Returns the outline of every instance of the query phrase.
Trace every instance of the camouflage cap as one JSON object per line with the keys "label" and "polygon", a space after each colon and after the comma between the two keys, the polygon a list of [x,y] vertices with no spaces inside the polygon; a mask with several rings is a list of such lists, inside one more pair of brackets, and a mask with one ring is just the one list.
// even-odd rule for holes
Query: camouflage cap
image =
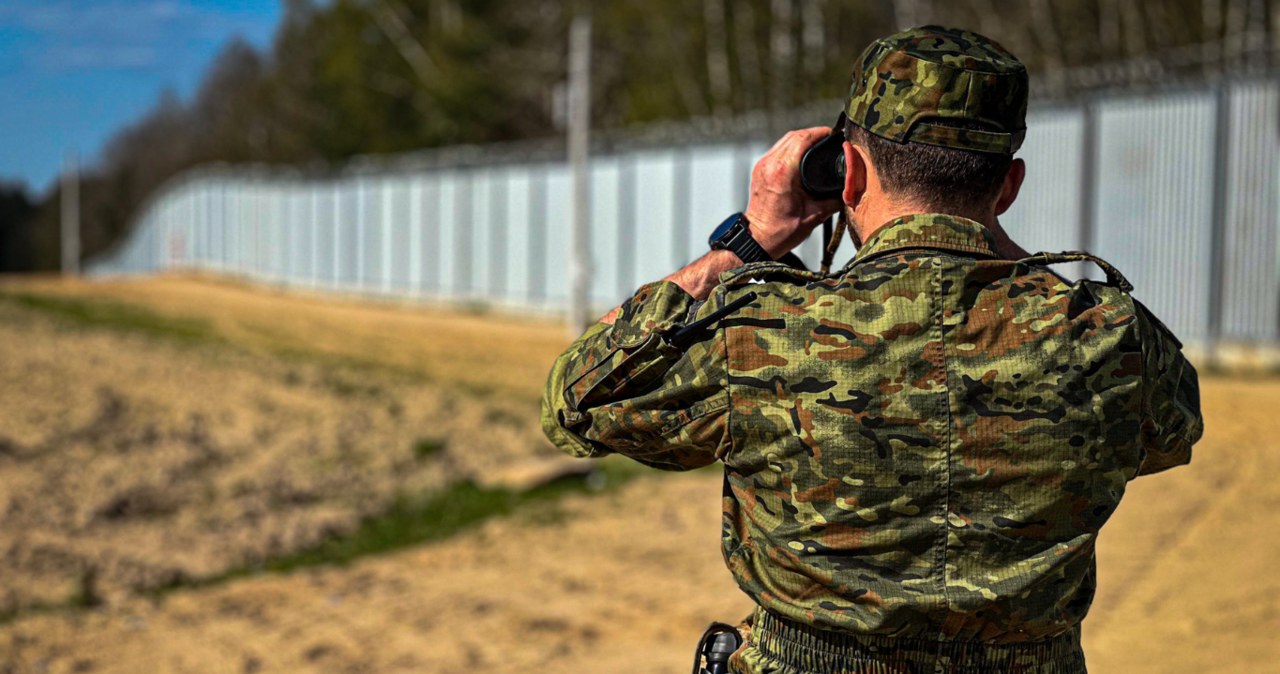
{"label": "camouflage cap", "polygon": [[[970,31],[925,25],[882,38],[868,47],[855,66],[846,113],[850,122],[876,135],[899,142],[914,142],[984,152],[1012,154],[1019,148],[1025,135],[1025,118],[1028,94],[1028,76],[1024,64],[995,41]],[[957,128],[956,122],[978,122],[983,129]]]}

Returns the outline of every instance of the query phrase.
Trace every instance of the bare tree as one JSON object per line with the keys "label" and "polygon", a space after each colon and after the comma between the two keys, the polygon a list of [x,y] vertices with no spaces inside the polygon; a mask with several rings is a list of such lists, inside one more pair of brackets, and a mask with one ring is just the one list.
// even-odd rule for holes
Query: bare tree
{"label": "bare tree", "polygon": [[1233,67],[1238,67],[1243,64],[1245,48],[1245,33],[1247,29],[1247,0],[1228,0],[1226,10],[1225,24],[1224,28],[1227,42],[1227,52],[1229,61]]}
{"label": "bare tree", "polygon": [[812,81],[816,79],[822,71],[826,55],[825,26],[822,0],[801,0],[801,31],[804,57],[803,58],[804,71],[807,78]]}
{"label": "bare tree", "polygon": [[1119,56],[1122,50],[1121,39],[1121,14],[1119,5],[1127,0],[1099,0],[1098,15],[1098,26],[1100,42],[1103,48],[1104,55],[1109,58],[1114,58]]}
{"label": "bare tree", "polygon": [[1168,46],[1180,44],[1176,34],[1176,29],[1169,15],[1169,5],[1165,2],[1148,3],[1150,22],[1153,28],[1152,37],[1153,47],[1157,49]]}
{"label": "bare tree", "polygon": [[1051,89],[1056,92],[1060,91],[1062,86],[1061,79],[1065,63],[1065,56],[1056,18],[1049,0],[1032,0],[1030,7],[1031,11],[1033,27],[1045,58]]}
{"label": "bare tree", "polygon": [[757,107],[757,99],[762,89],[762,80],[761,65],[756,45],[756,33],[754,9],[754,3],[747,1],[733,4],[733,14],[735,34],[734,46],[737,57],[739,77],[744,95],[743,108],[750,109]]}
{"label": "bare tree", "polygon": [[431,0],[428,6],[428,19],[430,23],[440,26],[443,32],[455,32],[461,28],[462,18],[462,12],[457,0]]}
{"label": "bare tree", "polygon": [[997,9],[993,0],[974,0],[971,4],[974,13],[980,23],[980,28],[985,34],[1002,36],[1007,33],[1002,15]]}
{"label": "bare tree", "polygon": [[1273,63],[1280,55],[1280,0],[1272,0],[1270,6],[1270,19],[1271,47]]}
{"label": "bare tree", "polygon": [[440,76],[440,69],[422,44],[415,39],[405,23],[404,15],[408,10],[401,4],[392,0],[377,0],[372,6],[372,13],[380,29],[414,71],[425,88]]}
{"label": "bare tree", "polygon": [[791,104],[791,85],[793,81],[793,67],[795,55],[795,46],[793,40],[793,26],[794,0],[771,0],[771,30],[770,49],[771,59],[770,86],[771,94],[769,108],[780,109]]}
{"label": "bare tree", "polygon": [[1222,41],[1223,35],[1222,0],[1202,0],[1202,13],[1201,17],[1204,53],[1202,55],[1206,72],[1210,70],[1210,63],[1220,63],[1225,59],[1224,45]]}
{"label": "bare tree", "polygon": [[1247,49],[1255,66],[1261,63],[1266,48],[1267,28],[1267,11],[1266,0],[1249,0],[1247,27],[1246,31]]}
{"label": "bare tree", "polygon": [[667,45],[667,52],[674,63],[670,75],[670,80],[675,86],[676,91],[687,114],[695,116],[707,114],[705,90],[694,76],[696,69],[686,62],[679,62],[689,58],[696,58],[696,50],[690,48],[692,43],[687,26],[682,24],[663,32]]}
{"label": "bare tree", "polygon": [[1125,54],[1130,59],[1148,54],[1148,47],[1145,22],[1143,18],[1142,6],[1138,3],[1130,0],[1123,0],[1121,4]]}
{"label": "bare tree", "polygon": [[723,0],[704,0],[703,9],[705,28],[704,40],[705,44],[705,56],[710,94],[713,109],[717,115],[727,114],[732,106],[732,83],[730,77],[728,46],[725,33],[725,10]]}

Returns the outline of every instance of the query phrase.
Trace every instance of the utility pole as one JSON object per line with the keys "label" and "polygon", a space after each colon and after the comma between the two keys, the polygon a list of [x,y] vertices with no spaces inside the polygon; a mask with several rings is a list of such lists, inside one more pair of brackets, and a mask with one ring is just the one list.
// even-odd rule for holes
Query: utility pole
{"label": "utility pole", "polygon": [[61,220],[61,271],[64,276],[78,276],[80,272],[80,211],[78,158],[75,152],[69,152],[65,158],[62,177],[60,210]]}
{"label": "utility pole", "polygon": [[570,266],[571,279],[570,298],[567,326],[572,338],[577,336],[588,326],[590,265],[588,218],[590,205],[589,157],[591,25],[590,15],[579,15],[573,19],[570,30],[569,53],[569,81],[568,152],[572,173],[572,205],[573,209]]}

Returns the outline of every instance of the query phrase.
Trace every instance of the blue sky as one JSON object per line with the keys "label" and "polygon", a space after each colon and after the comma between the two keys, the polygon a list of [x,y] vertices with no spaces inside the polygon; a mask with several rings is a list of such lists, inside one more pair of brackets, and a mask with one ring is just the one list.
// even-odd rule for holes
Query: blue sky
{"label": "blue sky", "polygon": [[269,43],[282,11],[275,0],[0,0],[0,91],[6,92],[0,107],[0,180],[26,182],[35,194],[42,194],[51,184],[67,151],[77,151],[85,163],[93,162],[112,133],[145,113],[168,87],[187,100],[204,71],[221,47],[236,34],[261,47]]}

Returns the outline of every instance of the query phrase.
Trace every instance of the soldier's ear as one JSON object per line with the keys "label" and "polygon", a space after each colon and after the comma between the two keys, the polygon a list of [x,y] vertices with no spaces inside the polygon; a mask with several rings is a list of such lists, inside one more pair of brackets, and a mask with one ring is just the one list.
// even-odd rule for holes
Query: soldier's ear
{"label": "soldier's ear", "polygon": [[995,212],[997,216],[1003,214],[1015,201],[1025,177],[1025,162],[1019,158],[1015,158],[1012,162],[1009,170],[1005,177],[995,204]]}
{"label": "soldier's ear", "polygon": [[846,140],[843,146],[846,166],[844,188],[842,194],[843,201],[849,208],[856,208],[866,192],[870,167],[870,158],[865,149],[854,145]]}

